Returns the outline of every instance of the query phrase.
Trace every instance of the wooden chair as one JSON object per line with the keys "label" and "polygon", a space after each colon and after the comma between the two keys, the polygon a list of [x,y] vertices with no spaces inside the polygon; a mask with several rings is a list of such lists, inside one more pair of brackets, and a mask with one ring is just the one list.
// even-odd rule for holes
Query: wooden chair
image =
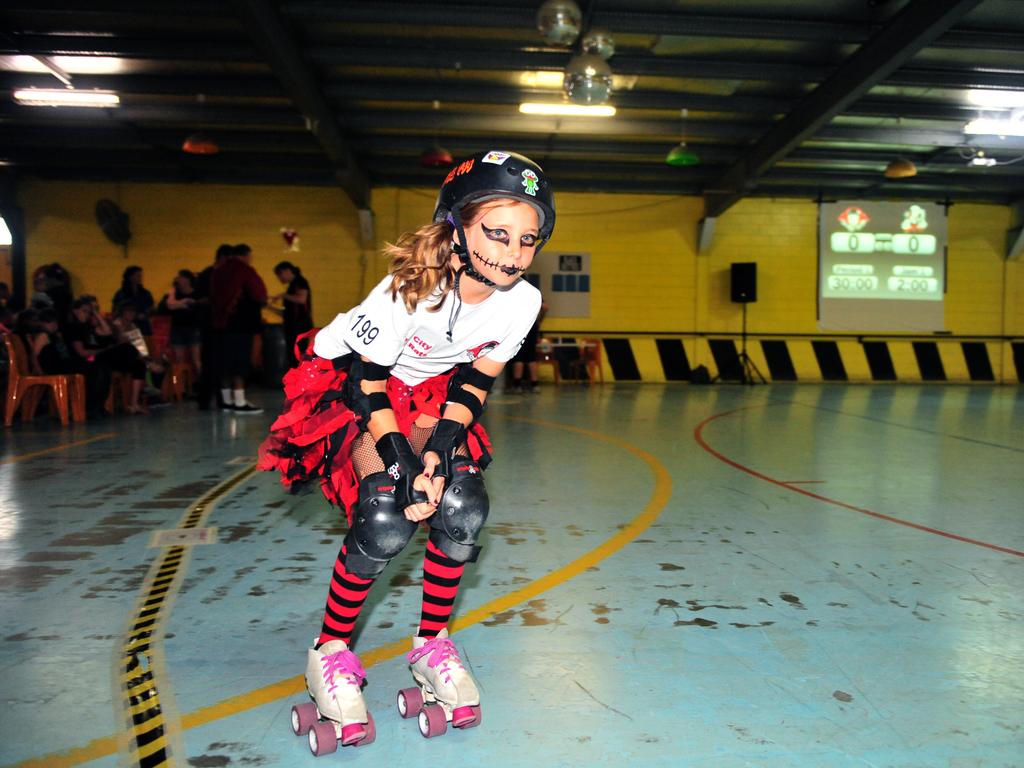
{"label": "wooden chair", "polygon": [[597,338],[582,338],[580,342],[580,359],[570,362],[570,371],[574,380],[583,380],[586,372],[586,381],[588,385],[598,380],[603,384],[603,372],[601,364],[601,340]]}
{"label": "wooden chair", "polygon": [[536,344],[536,353],[538,368],[542,365],[550,365],[552,369],[554,384],[559,387],[561,381],[560,368],[560,362],[554,357],[554,350],[549,340],[543,339]]}
{"label": "wooden chair", "polygon": [[14,334],[2,334],[4,344],[9,360],[7,396],[5,403],[4,422],[6,426],[12,426],[14,415],[20,408],[23,422],[33,419],[41,397],[48,389],[51,394],[51,404],[65,427],[69,422],[69,402],[71,407],[71,416],[76,421],[85,421],[85,379],[81,374],[65,375],[30,375],[28,367],[28,355],[22,340]]}

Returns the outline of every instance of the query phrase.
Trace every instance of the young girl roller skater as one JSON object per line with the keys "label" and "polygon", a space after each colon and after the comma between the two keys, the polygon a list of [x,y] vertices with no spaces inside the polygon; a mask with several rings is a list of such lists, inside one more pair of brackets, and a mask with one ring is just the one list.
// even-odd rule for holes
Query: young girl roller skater
{"label": "young girl roller skater", "polygon": [[550,183],[539,166],[515,152],[492,151],[472,156],[454,166],[441,187],[431,223],[403,236],[385,250],[391,258],[390,272],[361,303],[320,330],[285,379],[286,405],[260,450],[260,468],[280,470],[286,487],[317,477],[327,498],[345,508],[350,525],[333,570],[320,637],[308,653],[305,683],[314,702],[293,709],[293,729],[299,734],[307,732],[315,755],[336,750],[337,744],[369,744],[375,729],[360,692],[366,674],[349,645],[356,622],[373,582],[410,540],[421,522],[429,528],[424,564],[422,613],[408,658],[417,687],[398,694],[401,715],[418,716],[423,736],[439,735],[447,725],[469,727],[480,723],[480,693],[446,633],[465,563],[475,561],[480,549],[477,544],[489,507],[481,472],[490,460],[490,442],[479,420],[491,385],[524,340],[541,307],[540,293],[520,278],[554,230],[555,212]]}

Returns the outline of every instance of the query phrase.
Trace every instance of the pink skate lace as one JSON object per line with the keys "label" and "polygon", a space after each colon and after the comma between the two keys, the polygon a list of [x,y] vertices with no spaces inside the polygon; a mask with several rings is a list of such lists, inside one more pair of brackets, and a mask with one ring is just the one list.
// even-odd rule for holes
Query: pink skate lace
{"label": "pink skate lace", "polygon": [[457,651],[451,640],[447,638],[436,637],[428,640],[423,646],[408,653],[407,658],[410,663],[414,663],[428,654],[427,665],[432,668],[438,668],[439,673],[444,674],[444,682],[451,683],[449,661],[461,669],[464,669]]}
{"label": "pink skate lace", "polygon": [[346,683],[360,687],[366,678],[365,672],[357,656],[351,650],[346,650],[327,655],[322,658],[324,680],[328,685],[328,692],[333,693],[336,687],[337,675],[341,675]]}

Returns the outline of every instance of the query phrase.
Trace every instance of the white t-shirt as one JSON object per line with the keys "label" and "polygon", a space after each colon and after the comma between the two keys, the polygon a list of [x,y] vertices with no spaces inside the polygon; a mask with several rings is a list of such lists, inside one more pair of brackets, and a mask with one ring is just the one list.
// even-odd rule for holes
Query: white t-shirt
{"label": "white t-shirt", "polygon": [[316,335],[313,351],[320,357],[333,358],[353,352],[390,369],[392,374],[412,387],[461,363],[470,362],[483,357],[503,363],[511,359],[521,346],[541,308],[541,293],[521,278],[509,288],[495,290],[487,299],[477,304],[462,303],[450,343],[447,336],[452,307],[459,304],[451,291],[442,308],[435,312],[426,311],[437,304],[437,298],[419,302],[413,314],[407,311],[400,294],[393,301],[389,289],[391,277],[387,276],[375,287],[361,304],[338,316]]}

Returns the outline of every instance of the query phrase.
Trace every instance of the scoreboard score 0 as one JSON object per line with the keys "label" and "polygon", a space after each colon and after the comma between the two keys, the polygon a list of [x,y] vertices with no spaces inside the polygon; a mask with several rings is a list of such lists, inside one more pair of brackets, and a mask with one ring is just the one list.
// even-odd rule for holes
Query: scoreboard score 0
{"label": "scoreboard score 0", "polygon": [[820,294],[822,298],[900,299],[941,301],[944,284],[945,218],[940,208],[933,204],[858,201],[822,205],[819,242]]}

